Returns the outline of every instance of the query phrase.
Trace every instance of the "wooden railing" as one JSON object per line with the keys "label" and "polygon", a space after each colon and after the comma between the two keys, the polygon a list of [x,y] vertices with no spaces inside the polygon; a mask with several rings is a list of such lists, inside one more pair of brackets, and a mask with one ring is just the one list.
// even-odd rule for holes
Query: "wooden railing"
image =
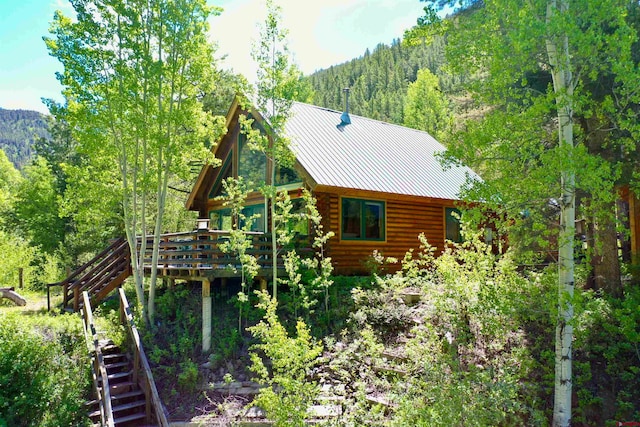
{"label": "wooden railing", "polygon": [[[232,238],[231,232],[218,230],[198,229],[190,232],[163,234],[160,239],[157,266],[160,275],[202,275],[214,270],[217,276],[235,276],[240,268],[240,262],[235,251],[223,251],[221,246]],[[67,307],[71,302],[75,311],[80,309],[82,292],[87,291],[93,303],[99,302],[124,281],[131,273],[130,252],[128,244],[125,239],[118,239],[102,252],[76,270],[64,280],[47,286],[48,307],[50,310],[50,287],[62,286],[63,307]],[[264,271],[273,269],[270,234],[258,232],[244,232],[249,242],[246,252],[257,260],[258,267]],[[144,257],[142,261],[146,274],[150,273],[153,264],[152,260],[153,236],[146,236]],[[310,245],[302,239],[296,239],[296,247],[310,253]],[[279,253],[276,268],[285,268]],[[137,238],[138,249],[141,249],[142,239]]]}
{"label": "wooden railing", "polygon": [[[202,229],[188,232],[166,234],[162,235],[159,247],[159,253],[157,265],[158,269],[168,273],[172,270],[189,270],[193,271],[235,269],[240,268],[237,252],[233,251],[226,252],[221,249],[221,245],[231,240],[231,233],[227,231]],[[245,253],[256,258],[259,269],[272,269],[272,244],[269,234],[258,232],[244,232],[245,236],[250,241]],[[152,254],[153,236],[147,237],[144,263],[146,268],[150,268],[152,264]],[[277,268],[283,268],[283,263],[279,254],[278,257]]]}
{"label": "wooden railing", "polygon": [[133,317],[124,290],[119,287],[120,309],[120,317],[121,321],[127,328],[130,346],[133,353],[133,382],[140,385],[145,394],[146,400],[146,418],[148,423],[151,419],[152,410],[157,423],[161,427],[170,426],[160,399],[147,358],[145,354],[139,334],[134,322]]}
{"label": "wooden railing", "polygon": [[63,281],[47,285],[47,303],[49,311],[50,309],[50,291],[51,287],[62,287],[63,299],[63,307],[66,307],[72,301],[75,310],[79,310],[80,297],[83,291],[88,291],[92,298],[94,293],[98,292],[111,278],[113,271],[123,271],[125,276],[130,274],[130,256],[129,247],[125,239],[121,238],[116,240],[108,247],[82,266],[77,269]]}
{"label": "wooden railing", "polygon": [[92,356],[93,370],[92,376],[101,418],[101,426],[115,427],[115,423],[111,403],[110,387],[107,373],[104,362],[103,356],[95,326],[89,296],[85,290],[82,294],[84,302],[82,313],[83,323],[85,338],[89,352]]}

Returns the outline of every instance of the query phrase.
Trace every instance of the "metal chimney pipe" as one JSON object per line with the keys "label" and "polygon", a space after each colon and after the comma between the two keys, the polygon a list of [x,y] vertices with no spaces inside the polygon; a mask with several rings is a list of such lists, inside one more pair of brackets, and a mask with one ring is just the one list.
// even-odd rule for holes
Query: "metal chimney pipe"
{"label": "metal chimney pipe", "polygon": [[351,122],[349,114],[349,93],[350,89],[348,88],[344,88],[343,91],[345,94],[345,110],[342,114],[340,118],[341,122],[339,126],[343,126],[350,124]]}

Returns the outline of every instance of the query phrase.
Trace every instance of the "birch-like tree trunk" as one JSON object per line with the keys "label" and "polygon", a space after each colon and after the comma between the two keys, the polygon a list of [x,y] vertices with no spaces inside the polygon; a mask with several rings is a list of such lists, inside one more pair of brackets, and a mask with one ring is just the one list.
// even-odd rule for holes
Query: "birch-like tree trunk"
{"label": "birch-like tree trunk", "polygon": [[[565,170],[560,171],[561,180],[560,219],[558,272],[558,314],[555,337],[555,373],[553,427],[568,427],[571,422],[573,313],[574,273],[575,196],[575,175],[569,158],[564,164],[568,165]],[[546,45],[552,75],[558,115],[559,143],[561,147],[566,147],[565,153],[571,156],[574,145],[572,117],[573,113],[573,81],[568,36],[564,34],[547,36]],[[547,4],[547,24],[550,26],[557,16],[568,13],[568,0],[549,0]]]}
{"label": "birch-like tree trunk", "polygon": [[[51,31],[54,37],[46,40],[50,53],[63,63],[64,71],[60,76],[70,108],[70,123],[84,151],[95,157],[100,166],[107,164],[113,167],[112,174],[118,176],[121,191],[122,223],[131,250],[131,262],[138,300],[146,319],[152,322],[155,312],[154,305],[160,237],[162,231],[170,178],[181,174],[185,180],[190,160],[209,161],[212,156],[203,142],[216,139],[222,132],[223,123],[202,111],[199,97],[209,91],[213,74],[213,50],[208,41],[208,17],[220,9],[208,7],[205,0],[147,0],[140,2],[124,2],[116,0],[78,0],[73,3],[77,16],[76,22],[56,12]],[[154,234],[149,295],[145,302],[144,276],[148,234]]]}

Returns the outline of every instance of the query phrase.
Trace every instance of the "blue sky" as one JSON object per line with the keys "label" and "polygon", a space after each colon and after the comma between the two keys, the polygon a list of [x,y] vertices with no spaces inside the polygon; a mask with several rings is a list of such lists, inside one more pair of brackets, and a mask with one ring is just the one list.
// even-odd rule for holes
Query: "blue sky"
{"label": "blue sky", "polygon": [[[343,62],[363,54],[366,48],[372,49],[380,42],[388,44],[415,23],[421,12],[423,5],[417,0],[278,0],[283,10],[283,24],[289,31],[289,45],[296,62],[305,74]],[[55,10],[61,10],[70,16],[71,10],[67,0],[0,0],[0,107],[10,109],[28,109],[47,112],[40,98],[51,98],[61,101],[61,87],[55,78],[55,72],[61,69],[60,64],[48,55],[42,37],[47,35],[49,24]],[[244,74],[250,81],[255,71],[250,58],[251,40],[257,38],[256,23],[261,22],[265,10],[263,0],[209,0],[210,4],[222,6],[224,10],[222,15],[211,20],[211,40],[218,45],[218,57],[227,56],[220,66]]]}

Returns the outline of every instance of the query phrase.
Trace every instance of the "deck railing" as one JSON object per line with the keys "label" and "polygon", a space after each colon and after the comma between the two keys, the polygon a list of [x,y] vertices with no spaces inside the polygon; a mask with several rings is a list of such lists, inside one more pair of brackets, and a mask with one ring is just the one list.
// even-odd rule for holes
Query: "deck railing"
{"label": "deck railing", "polygon": [[[235,251],[223,251],[223,245],[231,240],[231,232],[218,230],[199,229],[190,232],[174,233],[162,235],[159,247],[157,267],[164,274],[170,275],[172,271],[190,271],[202,273],[208,270],[222,270],[233,271],[240,268],[240,262]],[[244,232],[248,242],[247,255],[255,256],[259,269],[272,269],[272,244],[269,234],[258,232]],[[144,263],[146,268],[150,268],[152,264],[152,254],[153,236],[147,237]],[[277,268],[283,268],[282,258],[278,255]]]}
{"label": "deck railing", "polygon": [[[233,238],[232,232],[200,228],[193,231],[163,234],[160,238],[157,266],[159,276],[200,276],[229,277],[238,276],[242,266],[237,253],[234,249],[223,250],[225,245]],[[79,310],[82,300],[81,295],[83,291],[88,291],[91,301],[95,304],[103,299],[126,279],[131,273],[129,245],[125,239],[118,239],[102,252],[76,270],[63,281],[47,285],[49,309],[50,307],[49,291],[51,287],[62,286],[63,308],[71,304],[75,311]],[[264,276],[273,268],[271,235],[260,232],[243,232],[248,242],[245,254],[255,257],[258,266]],[[150,274],[153,264],[152,254],[153,244],[153,236],[147,236],[145,242],[145,251],[142,261],[146,274]],[[301,237],[295,240],[295,246],[305,252],[311,252],[310,245]],[[284,266],[280,252],[277,256],[276,268],[283,270]],[[137,243],[140,250],[143,239],[138,237]]]}
{"label": "deck railing", "polygon": [[125,239],[121,238],[114,241],[104,250],[71,273],[68,277],[61,281],[47,285],[47,303],[49,311],[50,309],[50,291],[51,287],[62,287],[63,307],[67,307],[70,302],[73,302],[74,310],[78,309],[82,292],[87,290],[92,298],[94,291],[96,291],[103,285],[105,281],[110,280],[112,272],[117,269],[122,268],[128,269],[130,264],[129,257],[129,247]]}

